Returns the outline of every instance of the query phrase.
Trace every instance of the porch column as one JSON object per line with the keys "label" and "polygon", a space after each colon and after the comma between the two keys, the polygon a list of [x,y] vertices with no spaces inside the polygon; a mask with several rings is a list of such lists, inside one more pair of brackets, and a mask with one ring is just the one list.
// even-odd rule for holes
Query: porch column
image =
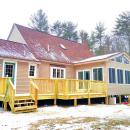
{"label": "porch column", "polygon": [[3,102],[4,104],[4,111],[7,111],[7,102]]}
{"label": "porch column", "polygon": [[88,105],[91,105],[91,100],[89,96],[88,101]]}
{"label": "porch column", "polygon": [[77,106],[77,99],[74,99],[74,106]]}
{"label": "porch column", "polygon": [[130,95],[128,95],[128,103],[130,103]]}
{"label": "porch column", "polygon": [[54,99],[54,105],[57,105],[57,99]]}
{"label": "porch column", "polygon": [[108,105],[108,97],[109,96],[105,97],[105,104]]}
{"label": "porch column", "polygon": [[122,101],[121,100],[121,95],[119,95],[119,103],[120,105]]}

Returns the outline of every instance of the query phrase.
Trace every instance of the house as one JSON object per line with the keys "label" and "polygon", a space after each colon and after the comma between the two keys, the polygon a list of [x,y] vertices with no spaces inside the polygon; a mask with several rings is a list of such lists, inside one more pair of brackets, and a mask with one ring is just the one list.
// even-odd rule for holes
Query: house
{"label": "house", "polygon": [[[14,85],[15,90],[17,94],[24,93],[24,94],[29,93],[30,79],[34,78],[33,79],[39,88],[38,95],[42,95],[37,98],[40,99],[73,99],[89,98],[105,97],[115,95],[121,96],[122,95],[130,95],[130,57],[125,53],[120,53],[120,52],[108,54],[100,56],[95,56],[89,49],[87,43],[78,43],[45,33],[41,32],[16,24],[14,24],[11,30],[7,40],[0,40],[0,77],[10,77]],[[59,87],[54,90],[55,83]],[[56,83],[53,79],[57,79],[60,80]],[[58,94],[54,95],[56,91]],[[88,96],[86,93],[89,91]],[[78,86],[78,91],[76,90]],[[54,92],[52,95],[52,91]],[[68,94],[66,93],[71,92]],[[75,102],[76,105],[76,99]]]}

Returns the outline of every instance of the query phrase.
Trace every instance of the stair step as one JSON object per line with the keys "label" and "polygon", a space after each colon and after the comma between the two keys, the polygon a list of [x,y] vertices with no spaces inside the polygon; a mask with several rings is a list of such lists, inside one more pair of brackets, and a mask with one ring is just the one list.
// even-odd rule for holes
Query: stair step
{"label": "stair step", "polygon": [[19,103],[14,103],[14,105],[27,104],[34,104],[36,102],[17,102]]}
{"label": "stair step", "polygon": [[33,112],[37,111],[37,106],[36,105],[32,105],[32,106],[18,107],[15,107],[14,109],[14,113],[28,112]]}
{"label": "stair step", "polygon": [[30,99],[31,100],[26,99],[28,100],[16,100],[13,102],[18,103],[30,102],[34,102],[34,100]]}

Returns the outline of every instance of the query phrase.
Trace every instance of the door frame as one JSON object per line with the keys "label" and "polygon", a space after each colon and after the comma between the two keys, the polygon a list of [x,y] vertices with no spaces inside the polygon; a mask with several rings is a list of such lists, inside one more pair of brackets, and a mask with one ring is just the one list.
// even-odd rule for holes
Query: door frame
{"label": "door frame", "polygon": [[14,86],[16,90],[16,86],[17,76],[17,61],[9,60],[3,60],[3,70],[2,77],[4,77],[5,69],[5,63],[11,63],[15,64],[14,77]]}
{"label": "door frame", "polygon": [[[91,69],[85,69],[81,70],[77,70],[76,73],[76,78],[78,81],[78,72],[83,72],[83,78],[84,78],[84,71],[89,71],[90,73],[89,72],[90,76],[90,80],[92,80],[91,71]],[[84,79],[83,79],[83,80],[84,80]]]}

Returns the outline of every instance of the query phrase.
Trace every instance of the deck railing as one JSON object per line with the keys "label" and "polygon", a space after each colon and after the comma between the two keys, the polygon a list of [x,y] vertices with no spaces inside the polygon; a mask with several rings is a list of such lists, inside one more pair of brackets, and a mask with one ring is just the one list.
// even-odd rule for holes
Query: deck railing
{"label": "deck railing", "polygon": [[0,78],[0,94],[3,95],[5,94],[7,82],[6,83],[7,79],[8,78]]}
{"label": "deck railing", "polygon": [[56,94],[54,95],[63,94],[61,95],[73,94],[90,93],[102,93],[107,94],[107,83],[103,81],[99,81],[85,80],[68,79],[46,79],[39,78],[31,80],[38,86],[39,90],[38,94]]}
{"label": "deck railing", "polygon": [[8,99],[10,107],[12,111],[13,112],[14,112],[14,108],[15,94],[15,88],[11,80],[9,78],[8,83],[8,91],[7,89],[8,93]]}
{"label": "deck railing", "polygon": [[33,82],[37,85],[39,90],[38,93],[39,94],[51,94],[55,93],[55,88],[56,84],[55,80],[51,79],[48,79],[39,78],[35,79],[32,79]]}
{"label": "deck railing", "polygon": [[35,102],[36,107],[38,103],[37,99],[38,101],[38,87],[31,79],[30,84],[30,95]]}

